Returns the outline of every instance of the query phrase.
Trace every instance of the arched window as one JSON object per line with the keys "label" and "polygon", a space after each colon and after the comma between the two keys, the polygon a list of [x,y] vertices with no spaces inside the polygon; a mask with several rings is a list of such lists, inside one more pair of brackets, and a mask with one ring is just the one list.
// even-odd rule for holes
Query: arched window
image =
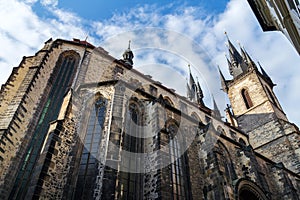
{"label": "arched window", "polygon": [[[19,199],[24,196],[23,192],[27,191],[28,185],[28,181],[33,178],[30,177],[33,173],[42,174],[41,170],[43,167],[43,171],[47,171],[49,168],[49,160],[47,160],[38,164],[39,166],[35,168],[35,166],[29,163],[35,163],[39,156],[45,140],[49,128],[49,124],[53,121],[57,119],[64,98],[66,93],[69,89],[72,84],[77,68],[80,58],[79,54],[74,51],[66,51],[61,53],[58,59],[51,75],[48,79],[49,90],[43,94],[42,99],[46,101],[43,107],[39,107],[40,112],[40,116],[38,120],[38,123],[34,130],[32,130],[32,140],[28,141],[28,148],[24,150],[26,154],[26,159],[23,160],[21,164],[21,170],[19,170],[13,189],[11,193],[11,198],[14,199],[14,198]],[[38,180],[39,188],[45,181],[40,177],[34,181]],[[49,153],[53,153],[54,147],[48,150]],[[35,190],[37,191],[36,196],[39,191],[39,190]],[[43,177],[45,174],[43,172]]]}
{"label": "arched window", "polygon": [[144,152],[144,139],[142,134],[144,133],[143,126],[143,105],[136,99],[130,100],[128,105],[126,118],[125,131],[123,135],[122,149],[129,153],[124,153],[121,158],[120,175],[120,187],[121,191],[118,197],[120,199],[143,199],[144,194],[143,193],[144,178],[144,174],[137,172],[140,172],[143,160],[140,159],[140,154]]}
{"label": "arched window", "polygon": [[178,198],[181,199],[185,197],[184,179],[183,174],[182,162],[182,158],[180,154],[180,148],[181,148],[178,141],[177,140],[176,135],[178,131],[178,127],[174,125],[170,125],[168,128],[169,136],[170,140],[169,145],[170,143],[170,149],[169,149],[171,161],[171,173],[172,187],[174,200]]}
{"label": "arched window", "polygon": [[[166,156],[164,162],[170,162],[170,164],[162,170],[162,186],[161,184],[162,199],[190,199],[189,193],[190,189],[190,182],[189,177],[187,156],[185,152],[183,152],[183,137],[176,123],[172,122],[166,125],[166,132],[162,133],[161,137],[162,139],[160,142],[168,147],[168,152],[166,152]],[[167,160],[168,156],[170,160]]]}
{"label": "arched window", "polygon": [[166,104],[171,106],[174,107],[174,104],[169,97],[165,96],[164,99]]}
{"label": "arched window", "polygon": [[253,104],[249,95],[248,91],[246,89],[242,89],[241,92],[242,97],[244,102],[247,109],[251,108],[253,105]]}
{"label": "arched window", "polygon": [[265,192],[253,182],[251,181],[241,179],[241,180],[238,181],[237,186],[236,193],[237,191],[238,199],[241,200],[265,200],[269,199],[265,196]]}
{"label": "arched window", "polygon": [[[217,159],[216,165],[217,166],[219,167],[220,177],[226,186],[231,187],[231,185],[232,181],[236,179],[237,177],[233,164],[229,150],[226,147],[223,143],[219,142],[217,142],[217,143],[215,146],[213,151]],[[229,190],[224,190],[225,193],[229,192],[227,191]],[[228,196],[228,194],[225,195]]]}
{"label": "arched window", "polygon": [[103,126],[105,118],[107,103],[106,99],[99,97],[95,102],[91,111],[88,122],[87,127],[86,135],[84,139],[84,148],[82,153],[80,165],[76,190],[76,197],[80,199],[89,199],[93,197],[93,193],[94,185],[97,175],[97,156],[101,141]]}

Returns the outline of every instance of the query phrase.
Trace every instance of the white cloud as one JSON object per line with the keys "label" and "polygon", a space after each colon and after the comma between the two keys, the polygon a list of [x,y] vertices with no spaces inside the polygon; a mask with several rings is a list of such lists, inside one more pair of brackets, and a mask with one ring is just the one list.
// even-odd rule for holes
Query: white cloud
{"label": "white cloud", "polygon": [[58,4],[58,0],[41,0],[41,4],[45,6],[49,6],[56,7]]}
{"label": "white cloud", "polygon": [[[276,32],[262,32],[255,17],[246,1],[231,0],[223,13],[216,17],[208,16],[206,18],[200,17],[196,17],[191,7],[182,12],[158,17],[160,13],[154,11],[148,15],[143,15],[144,19],[150,19],[155,15],[154,28],[158,23],[160,28],[166,28],[168,33],[175,32],[184,34],[190,40],[178,39],[177,34],[167,34],[167,37],[162,41],[162,34],[157,31],[153,31],[147,32],[147,35],[138,33],[140,31],[133,31],[130,37],[119,38],[119,45],[112,42],[110,46],[105,46],[112,54],[118,57],[126,46],[126,42],[129,38],[133,40],[133,47],[137,48],[134,52],[139,53],[137,50],[143,47],[153,46],[158,49],[163,49],[173,51],[181,55],[187,55],[183,60],[192,63],[194,68],[194,74],[197,70],[206,84],[206,88],[216,96],[220,109],[224,108],[226,102],[224,99],[226,95],[218,91],[220,87],[216,66],[219,64],[223,72],[228,79],[230,78],[226,61],[224,54],[228,52],[225,46],[226,38],[223,31],[227,31],[232,41],[238,47],[238,39],[252,57],[254,61],[260,61],[264,68],[278,85],[274,90],[277,95],[290,120],[299,123],[300,115],[294,108],[295,103],[300,100],[300,94],[296,93],[299,82],[297,76],[300,72],[300,68],[298,67],[299,57],[282,33]],[[122,31],[128,31],[129,22],[140,28],[142,21],[133,19],[129,14],[124,22],[123,21],[125,16],[114,16],[114,21],[107,22],[109,31],[102,29],[101,33],[107,37],[111,36],[120,37]],[[136,59],[136,66],[142,65],[149,62],[150,63],[158,62],[159,56],[152,52],[152,56],[144,56],[140,61]],[[167,84],[168,74],[158,76],[157,68],[152,70],[146,69],[140,69],[153,75],[153,77],[158,77],[169,86],[175,86]],[[173,60],[170,65],[180,67],[187,72],[186,63]],[[211,62],[210,66],[200,64],[204,58]],[[127,25],[121,28],[117,22],[121,21]],[[198,44],[197,50],[191,47],[193,42]],[[179,91],[183,91],[182,86],[180,89],[176,88]],[[140,9],[135,11],[139,14]],[[145,9],[141,12],[147,13]],[[102,26],[107,27],[104,22]],[[121,41],[126,41],[122,45]],[[148,23],[147,26],[153,26]],[[118,17],[123,18],[118,20]],[[120,35],[113,35],[117,33]]]}
{"label": "white cloud", "polygon": [[[177,7],[175,10],[172,4],[165,6],[174,9],[174,13],[162,14],[165,8],[159,8],[154,5],[147,5],[134,8],[126,13],[117,13],[110,19],[103,21],[91,21],[82,18],[76,14],[58,8],[58,0],[44,0],[40,1],[54,17],[48,18],[39,18],[32,10],[30,6],[38,1],[28,0],[22,2],[15,0],[6,1],[0,0],[1,9],[0,16],[3,20],[0,24],[0,68],[1,72],[0,82],[4,84],[13,66],[17,66],[23,55],[32,55],[40,48],[44,41],[51,37],[70,39],[74,37],[83,38],[88,34],[92,36],[88,39],[96,45],[100,44],[114,56],[119,59],[128,44],[128,40],[132,40],[132,45],[135,55],[135,66],[145,73],[150,74],[157,80],[166,83],[168,87],[172,87],[185,96],[185,83],[176,82],[176,84],[169,79],[170,69],[166,66],[172,66],[175,70],[174,76],[181,76],[183,81],[188,71],[187,64],[191,63],[193,73],[199,77],[205,93],[207,105],[212,106],[210,92],[214,94],[222,111],[225,105],[225,94],[219,91],[220,83],[216,67],[219,65],[227,78],[230,78],[224,54],[227,50],[225,46],[226,38],[223,31],[227,31],[233,43],[237,44],[236,40],[240,41],[255,61],[259,60],[265,69],[278,85],[275,91],[283,107],[291,120],[300,124],[300,114],[294,107],[300,98],[300,94],[296,92],[300,84],[298,76],[300,71],[298,64],[300,62],[299,57],[288,41],[281,33],[271,32],[262,32],[247,2],[238,0],[231,0],[223,13],[217,16],[204,16],[202,8],[196,7]],[[100,38],[103,42],[99,43]]]}
{"label": "white cloud", "polygon": [[54,14],[55,14],[56,18],[44,19],[39,18],[31,9],[31,3],[35,3],[35,1],[30,1],[22,2],[15,0],[6,1],[4,0],[0,0],[1,9],[0,10],[0,18],[3,19],[0,24],[0,69],[1,73],[0,78],[0,83],[3,84],[6,80],[11,72],[12,68],[19,64],[23,56],[33,55],[38,49],[42,47],[44,41],[48,40],[51,37],[55,38],[59,37],[67,39],[71,39],[73,37],[84,38],[87,34],[81,26],[77,24],[81,20],[77,16],[71,13],[65,12],[65,15],[61,14],[62,11],[58,9],[51,9]]}
{"label": "white cloud", "polygon": [[39,0],[25,0],[24,2],[29,4],[33,4],[37,2]]}
{"label": "white cloud", "polygon": [[222,71],[226,72],[226,76],[229,78],[226,61],[224,58],[224,48],[213,47],[221,43],[224,36],[222,34],[226,29],[231,39],[237,46],[236,40],[239,40],[246,49],[253,59],[255,61],[259,61],[270,76],[277,85],[274,89],[277,96],[283,108],[286,112],[288,117],[291,121],[300,124],[300,113],[295,110],[296,101],[297,103],[300,98],[300,93],[296,92],[300,85],[299,79],[300,69],[299,65],[300,57],[283,34],[279,32],[263,32],[259,26],[255,17],[246,1],[232,0],[223,14],[219,16],[213,27],[213,31],[215,36],[213,39],[216,39],[217,43],[211,42],[212,45],[208,45],[210,49],[215,49],[216,58],[216,62],[221,64]]}

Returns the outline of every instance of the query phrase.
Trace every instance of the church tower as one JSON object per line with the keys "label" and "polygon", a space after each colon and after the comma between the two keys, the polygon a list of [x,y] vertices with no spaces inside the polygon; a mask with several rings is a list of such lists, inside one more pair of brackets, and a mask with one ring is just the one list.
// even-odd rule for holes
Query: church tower
{"label": "church tower", "polygon": [[[273,90],[274,84],[271,79],[259,63],[256,65],[246,51],[242,48],[238,51],[228,38],[229,59],[227,57],[229,71],[232,76],[232,80],[226,80],[220,70],[220,74],[222,90],[227,93],[231,104],[232,113],[227,114],[227,116],[232,116],[237,123],[237,126],[249,136],[249,141],[252,147],[258,152],[278,162],[282,162],[288,168],[297,173],[300,172],[299,160],[300,156],[299,147],[299,130],[295,125],[289,122]],[[230,112],[227,108],[227,112]],[[233,121],[231,118],[229,121]]]}

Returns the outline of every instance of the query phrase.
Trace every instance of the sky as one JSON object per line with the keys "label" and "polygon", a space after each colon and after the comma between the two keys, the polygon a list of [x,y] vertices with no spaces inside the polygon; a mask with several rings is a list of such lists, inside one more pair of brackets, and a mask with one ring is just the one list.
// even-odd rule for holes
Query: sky
{"label": "sky", "polygon": [[231,41],[237,48],[244,47],[255,62],[259,61],[271,78],[277,85],[274,90],[289,120],[300,125],[300,112],[298,111],[300,98],[299,88],[300,84],[300,57],[285,36],[280,32],[263,32],[249,6],[246,0],[191,0],[187,1],[181,0],[111,0],[107,1],[95,0],[0,0],[0,60],[0,84],[4,84],[10,74],[13,67],[18,66],[23,56],[30,56],[40,49],[49,38],[55,39],[59,38],[70,40],[74,38],[85,39],[96,46],[101,46],[116,58],[121,58],[124,51],[131,39],[131,48],[134,53],[134,68],[152,76],[154,80],[158,80],[182,95],[186,94],[185,87],[188,74],[188,67],[190,63],[192,73],[198,78],[205,95],[204,100],[207,106],[212,108],[212,96],[216,99],[219,109],[224,110],[228,100],[226,94],[221,91],[218,70],[218,65],[227,79],[232,79],[229,74],[225,56],[228,52],[226,45],[226,38],[224,34],[226,30]]}

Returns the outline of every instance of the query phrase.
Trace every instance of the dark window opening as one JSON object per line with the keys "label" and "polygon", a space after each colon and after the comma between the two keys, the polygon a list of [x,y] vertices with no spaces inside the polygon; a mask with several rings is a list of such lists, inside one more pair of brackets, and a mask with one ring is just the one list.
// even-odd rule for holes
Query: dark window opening
{"label": "dark window opening", "polygon": [[258,200],[262,198],[259,198],[256,194],[249,190],[245,190],[247,189],[240,191],[239,196],[239,200]]}
{"label": "dark window opening", "polygon": [[241,94],[244,102],[247,109],[251,108],[253,105],[253,104],[249,95],[248,91],[246,89],[242,89]]}
{"label": "dark window opening", "polygon": [[239,143],[243,145],[244,146],[246,146],[246,142],[241,138],[239,139]]}

